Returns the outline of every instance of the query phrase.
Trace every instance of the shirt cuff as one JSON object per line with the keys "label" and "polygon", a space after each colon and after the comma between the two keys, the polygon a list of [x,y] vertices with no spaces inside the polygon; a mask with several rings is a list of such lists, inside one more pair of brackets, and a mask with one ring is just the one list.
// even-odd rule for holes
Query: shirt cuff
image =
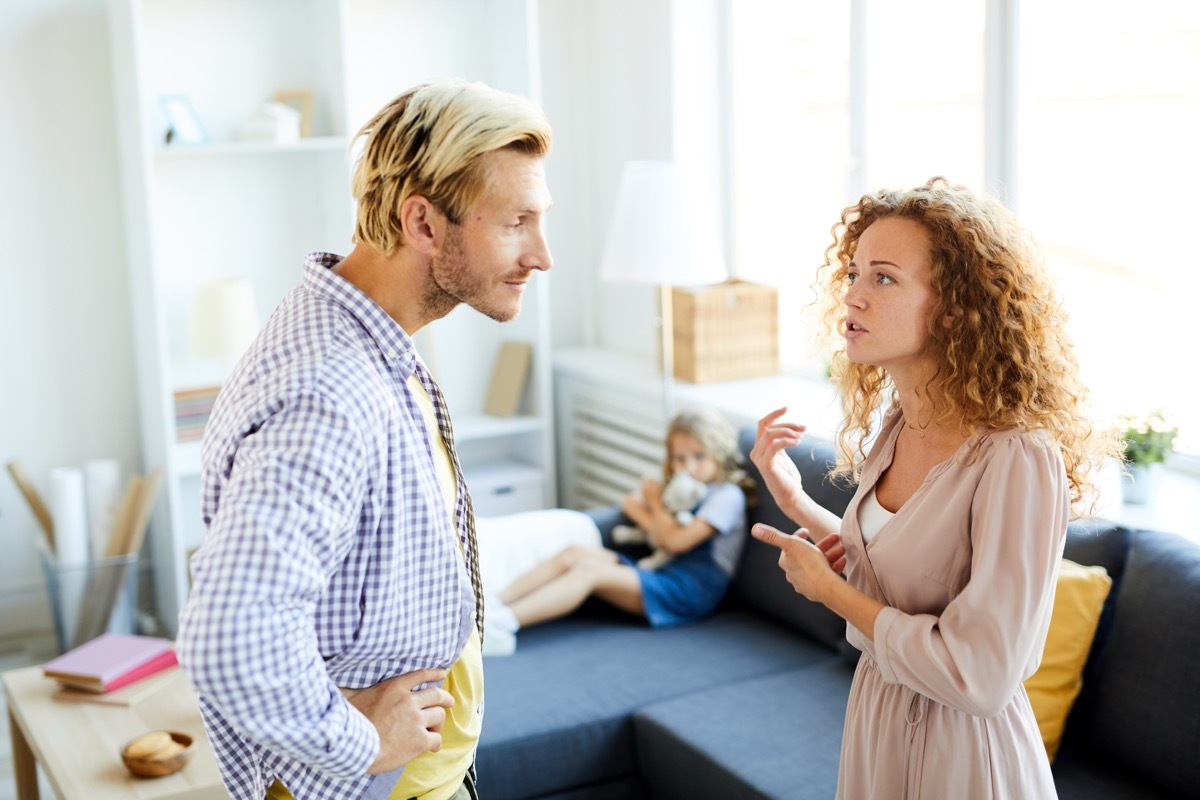
{"label": "shirt cuff", "polygon": [[312,768],[331,776],[342,778],[356,778],[364,776],[380,752],[381,744],[377,731],[373,724],[338,692],[324,727],[329,731],[328,748],[314,758],[308,760]]}
{"label": "shirt cuff", "polygon": [[891,662],[890,654],[892,650],[888,642],[892,636],[892,630],[900,616],[900,612],[896,609],[886,605],[877,615],[874,625],[874,640],[875,660],[885,681],[891,684],[899,683]]}

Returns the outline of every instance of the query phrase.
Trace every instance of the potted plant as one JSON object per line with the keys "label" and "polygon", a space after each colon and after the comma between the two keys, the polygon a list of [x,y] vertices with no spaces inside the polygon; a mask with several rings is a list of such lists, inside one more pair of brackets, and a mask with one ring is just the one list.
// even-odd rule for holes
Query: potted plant
{"label": "potted plant", "polygon": [[1124,446],[1123,457],[1127,477],[1123,484],[1125,502],[1139,504],[1148,502],[1155,492],[1163,464],[1168,456],[1172,453],[1178,430],[1176,426],[1169,424],[1160,410],[1144,416],[1124,415],[1118,419]]}

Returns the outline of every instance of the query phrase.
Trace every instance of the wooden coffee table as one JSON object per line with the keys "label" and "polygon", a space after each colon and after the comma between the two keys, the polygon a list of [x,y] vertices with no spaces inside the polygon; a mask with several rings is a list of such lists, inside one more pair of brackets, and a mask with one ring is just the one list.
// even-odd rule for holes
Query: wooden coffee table
{"label": "wooden coffee table", "polygon": [[[110,798],[183,798],[198,800],[226,798],[213,752],[205,735],[194,691],[182,671],[150,695],[131,706],[110,706],[93,703],[63,702],[51,699],[59,685],[43,676],[40,665],[3,673],[11,733],[14,771],[18,800],[37,800],[39,796],[37,768],[40,764],[47,779],[62,800],[106,800]],[[189,733],[194,739],[193,753],[185,769],[172,775],[156,778],[136,778],[125,769],[120,757],[120,746],[141,734],[159,728]]]}

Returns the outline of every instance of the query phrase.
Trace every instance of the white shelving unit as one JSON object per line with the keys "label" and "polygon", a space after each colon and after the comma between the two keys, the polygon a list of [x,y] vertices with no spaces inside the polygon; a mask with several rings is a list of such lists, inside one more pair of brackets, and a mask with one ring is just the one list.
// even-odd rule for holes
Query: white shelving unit
{"label": "white shelving unit", "polygon": [[[353,225],[348,148],[352,134],[386,101],[422,80],[453,74],[537,99],[535,1],[483,0],[468,3],[421,0],[109,0],[135,335],[144,468],[162,467],[165,475],[150,534],[159,615],[171,634],[187,593],[186,557],[204,538],[199,509],[199,443],[177,443],[172,396],[176,390],[222,383],[232,364],[198,361],[188,354],[187,337],[191,295],[205,281],[228,277],[248,278],[254,289],[260,323],[301,279],[301,259],[310,250],[348,253]],[[516,462],[513,472],[526,482],[520,500],[530,507],[554,505],[548,289],[544,276],[535,276],[520,318],[504,326],[462,308],[418,334],[417,344],[439,381],[454,414],[459,450],[467,473]],[[311,89],[314,98],[311,137],[287,144],[236,140],[237,127],[281,90]],[[499,344],[510,339],[534,344],[533,366],[519,417],[497,420],[481,413]],[[206,131],[208,144],[189,146],[166,142],[161,97],[186,96]],[[528,488],[529,469],[539,478]]]}

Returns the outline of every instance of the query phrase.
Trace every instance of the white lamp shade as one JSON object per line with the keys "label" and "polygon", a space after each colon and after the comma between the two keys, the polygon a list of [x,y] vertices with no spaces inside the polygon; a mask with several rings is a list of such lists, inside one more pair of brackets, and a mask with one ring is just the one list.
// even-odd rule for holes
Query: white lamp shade
{"label": "white lamp shade", "polygon": [[189,348],[192,355],[198,358],[232,360],[240,358],[257,333],[258,326],[252,285],[244,279],[227,278],[208,282],[197,287],[193,296]]}
{"label": "white lamp shade", "polygon": [[704,213],[696,202],[694,192],[689,192],[680,169],[673,162],[631,161],[625,165],[600,267],[600,278],[609,281],[685,286],[719,283],[729,275],[724,261],[714,212]]}

